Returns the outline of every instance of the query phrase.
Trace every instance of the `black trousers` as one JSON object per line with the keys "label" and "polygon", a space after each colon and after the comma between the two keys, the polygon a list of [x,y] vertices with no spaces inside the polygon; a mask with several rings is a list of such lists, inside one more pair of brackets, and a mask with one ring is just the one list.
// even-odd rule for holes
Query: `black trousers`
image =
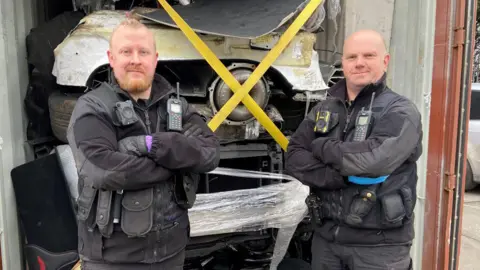
{"label": "black trousers", "polygon": [[411,263],[410,252],[411,245],[368,247],[346,246],[328,242],[317,234],[314,233],[312,245],[312,270],[408,270],[412,269]]}
{"label": "black trousers", "polygon": [[90,262],[88,261],[82,262],[81,270],[183,270],[183,268],[185,257],[185,251],[182,251],[173,257],[166,260],[160,263],[152,264],[114,264],[98,262]]}

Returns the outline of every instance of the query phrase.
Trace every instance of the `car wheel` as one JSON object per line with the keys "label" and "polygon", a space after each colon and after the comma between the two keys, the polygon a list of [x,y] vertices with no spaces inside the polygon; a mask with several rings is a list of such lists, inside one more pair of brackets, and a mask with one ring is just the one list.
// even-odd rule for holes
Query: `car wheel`
{"label": "car wheel", "polygon": [[67,138],[67,130],[72,113],[77,101],[81,94],[75,93],[71,93],[53,92],[49,97],[48,104],[49,102],[49,108],[50,120],[53,134],[56,138],[65,143],[68,143]]}
{"label": "car wheel", "polygon": [[476,184],[478,183],[474,182],[473,173],[470,165],[467,159],[467,167],[465,181],[465,191],[469,191],[473,189],[478,185]]}
{"label": "car wheel", "polygon": [[293,269],[298,270],[310,270],[312,269],[309,263],[299,259],[289,258],[284,258],[278,267],[278,270],[289,270]]}

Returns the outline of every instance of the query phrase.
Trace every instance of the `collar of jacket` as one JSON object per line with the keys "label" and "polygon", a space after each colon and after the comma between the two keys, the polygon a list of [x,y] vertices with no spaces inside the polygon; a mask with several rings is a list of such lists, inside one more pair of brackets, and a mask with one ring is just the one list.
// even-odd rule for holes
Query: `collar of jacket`
{"label": "collar of jacket", "polygon": [[[166,96],[175,93],[174,89],[173,88],[164,77],[158,74],[155,74],[154,77],[152,84],[152,90],[151,90],[149,106],[150,106],[156,103]],[[117,82],[115,82],[113,86],[114,91],[119,94],[122,98],[131,100],[135,103],[133,99],[130,96],[125,90],[121,89]]]}
{"label": "collar of jacket", "polygon": [[[359,100],[365,97],[370,98],[372,93],[375,92],[377,96],[386,89],[386,78],[387,74],[385,72],[382,77],[376,82],[368,85],[363,88],[359,93],[355,100]],[[328,94],[333,97],[337,98],[345,102],[347,101],[347,97],[346,80],[342,79],[328,90]]]}

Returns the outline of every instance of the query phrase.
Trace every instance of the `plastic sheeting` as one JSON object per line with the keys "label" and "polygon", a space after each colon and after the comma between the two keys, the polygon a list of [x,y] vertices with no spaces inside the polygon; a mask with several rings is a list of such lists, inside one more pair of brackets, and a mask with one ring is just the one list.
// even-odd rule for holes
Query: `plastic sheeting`
{"label": "plastic sheeting", "polygon": [[192,236],[200,236],[236,232],[260,230],[267,228],[279,228],[296,226],[304,217],[307,210],[305,200],[309,193],[309,189],[294,178],[287,175],[223,168],[218,168],[209,174],[248,178],[286,180],[291,182],[278,184],[274,184],[252,189],[247,189],[223,192],[203,194],[198,194],[196,203],[189,213],[192,224]]}
{"label": "plastic sheeting", "polygon": [[297,226],[309,212],[305,201],[310,189],[291,176],[280,174],[223,168],[218,168],[208,174],[248,178],[286,180],[290,182],[269,185],[257,188],[205,194],[198,194],[194,207],[189,212],[191,227],[191,236],[197,236],[258,230],[270,228],[279,228],[277,236],[270,269],[276,269],[286,252]]}
{"label": "plastic sheeting", "polygon": [[[253,189],[246,189],[214,193],[198,194],[194,207],[189,210],[191,237],[260,230],[271,228],[279,228],[277,236],[270,269],[276,269],[284,256],[298,224],[306,217],[308,210],[305,201],[310,189],[291,176],[281,174],[222,168],[218,168],[208,174],[213,175],[221,175],[246,178],[279,180],[279,184],[272,184]],[[63,171],[72,197],[76,199],[78,195],[77,185],[78,179],[74,158],[71,149],[67,144],[56,147],[57,154],[63,167]]]}

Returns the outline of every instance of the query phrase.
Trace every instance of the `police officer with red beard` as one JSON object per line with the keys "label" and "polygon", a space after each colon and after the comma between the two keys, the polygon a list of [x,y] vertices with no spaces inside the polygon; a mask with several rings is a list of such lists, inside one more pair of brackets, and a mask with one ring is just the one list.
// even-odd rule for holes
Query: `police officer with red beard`
{"label": "police officer with red beard", "polygon": [[108,57],[116,79],[116,84],[104,84],[79,98],[71,118],[68,133],[68,140],[74,154],[79,176],[78,223],[78,247],[83,269],[93,270],[120,269],[183,269],[185,249],[189,236],[188,208],[193,205],[196,175],[216,169],[219,162],[219,142],[200,115],[183,99],[175,107],[181,115],[182,128],[177,131],[169,129],[167,107],[169,99],[174,93],[173,87],[162,77],[155,74],[158,55],[153,34],[139,21],[128,18],[112,32]]}

